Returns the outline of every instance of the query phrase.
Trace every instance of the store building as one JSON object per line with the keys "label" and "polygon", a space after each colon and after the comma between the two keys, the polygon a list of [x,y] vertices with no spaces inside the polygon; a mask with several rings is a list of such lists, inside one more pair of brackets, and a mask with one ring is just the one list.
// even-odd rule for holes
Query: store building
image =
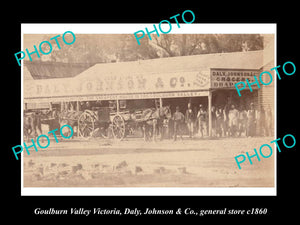
{"label": "store building", "polygon": [[[258,77],[261,72],[274,67],[274,49],[271,47],[264,50],[256,51],[225,53],[196,55],[127,62],[109,63],[103,63],[94,65],[73,77],[63,78],[31,80],[24,80],[24,99],[25,109],[31,104],[51,103],[52,108],[53,104],[59,105],[62,110],[65,106],[65,102],[71,103],[74,110],[80,110],[80,102],[85,101],[89,101],[93,104],[98,104],[107,106],[116,101],[115,107],[119,110],[126,107],[132,110],[139,108],[146,108],[166,105],[170,105],[172,112],[174,112],[177,105],[184,114],[189,101],[192,105],[193,109],[197,111],[200,103],[211,113],[212,106],[220,106],[230,103],[234,104],[238,107],[248,107],[252,101],[257,109],[267,106],[274,110],[274,81],[271,85],[263,86],[259,89],[253,85],[253,92],[250,92],[248,88],[242,91],[242,95],[240,98],[233,84],[248,79],[251,83],[254,75]],[[211,133],[211,116],[209,116],[209,133]]]}

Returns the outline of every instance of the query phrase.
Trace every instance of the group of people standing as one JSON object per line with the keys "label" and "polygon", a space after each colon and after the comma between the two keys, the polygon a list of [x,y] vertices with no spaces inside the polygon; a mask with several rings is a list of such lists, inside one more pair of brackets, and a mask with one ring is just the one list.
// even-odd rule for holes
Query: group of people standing
{"label": "group of people standing", "polygon": [[[212,128],[211,135],[215,137],[235,137],[243,135],[248,137],[259,136],[270,136],[273,132],[273,114],[269,106],[266,111],[262,106],[260,110],[256,110],[252,102],[247,110],[243,105],[238,108],[233,104],[227,104],[224,106],[211,106]],[[191,103],[188,103],[187,108],[184,115],[181,111],[179,107],[177,106],[172,118],[173,122],[173,138],[176,142],[178,134],[181,138],[186,127],[188,131],[188,135],[191,139],[195,136],[203,137],[208,135],[208,120],[209,114],[202,104],[200,104],[198,109],[192,109]]]}

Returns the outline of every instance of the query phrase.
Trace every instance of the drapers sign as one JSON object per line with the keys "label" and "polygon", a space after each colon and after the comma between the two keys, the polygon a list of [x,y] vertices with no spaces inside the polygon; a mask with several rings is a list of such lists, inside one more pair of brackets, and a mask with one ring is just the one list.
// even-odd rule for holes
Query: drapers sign
{"label": "drapers sign", "polygon": [[[241,81],[246,81],[246,79],[248,79],[250,83],[255,81],[254,76],[258,77],[261,71],[260,70],[242,69],[211,69],[210,78],[211,76],[211,87],[214,88],[231,88],[235,89],[235,88],[234,84]],[[258,89],[257,85],[253,85],[253,89]]]}
{"label": "drapers sign", "polygon": [[126,76],[121,74],[117,76],[115,75],[99,76],[88,79],[71,78],[59,79],[35,80],[24,80],[24,98],[43,98],[48,97],[71,96],[77,96],[98,95],[105,94],[105,95],[114,94],[150,93],[184,91],[208,90],[210,86],[209,71],[182,72],[172,73],[152,74],[142,75],[144,74]]}

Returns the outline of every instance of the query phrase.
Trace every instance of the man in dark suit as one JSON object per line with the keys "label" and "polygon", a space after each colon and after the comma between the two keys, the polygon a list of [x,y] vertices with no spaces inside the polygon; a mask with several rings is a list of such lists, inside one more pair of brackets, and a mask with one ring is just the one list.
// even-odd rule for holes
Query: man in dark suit
{"label": "man in dark suit", "polygon": [[176,109],[176,111],[173,116],[174,126],[174,141],[178,140],[177,139],[177,134],[178,132],[181,138],[182,141],[182,133],[181,128],[182,130],[182,124],[184,120],[184,116],[179,110],[179,106],[177,106]]}
{"label": "man in dark suit", "polygon": [[194,125],[195,115],[192,109],[191,104],[192,103],[188,103],[188,110],[187,108],[185,117],[189,133],[189,137],[192,138],[194,134]]}

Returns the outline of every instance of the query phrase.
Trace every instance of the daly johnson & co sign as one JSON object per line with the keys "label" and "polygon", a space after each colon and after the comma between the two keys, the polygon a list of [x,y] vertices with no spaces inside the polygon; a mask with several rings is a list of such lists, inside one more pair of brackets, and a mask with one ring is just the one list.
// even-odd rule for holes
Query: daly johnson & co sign
{"label": "daly johnson & co sign", "polygon": [[25,102],[31,99],[44,99],[44,102],[47,98],[70,97],[74,97],[78,98],[86,96],[107,96],[109,95],[114,96],[118,94],[127,95],[132,95],[133,99],[139,96],[142,98],[143,95],[135,95],[138,93],[165,93],[191,91],[208,91],[210,87],[209,70],[204,71],[187,71],[189,72],[138,74],[126,75],[121,73],[118,75],[114,75],[92,74],[92,76],[57,79],[33,80],[24,80],[24,98]]}

